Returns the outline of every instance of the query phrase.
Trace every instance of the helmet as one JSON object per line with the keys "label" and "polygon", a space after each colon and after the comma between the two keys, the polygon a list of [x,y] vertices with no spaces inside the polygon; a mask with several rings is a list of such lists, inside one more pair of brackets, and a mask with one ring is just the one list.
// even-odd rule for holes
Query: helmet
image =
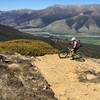
{"label": "helmet", "polygon": [[76,37],[74,37],[70,40],[72,41],[76,40]]}

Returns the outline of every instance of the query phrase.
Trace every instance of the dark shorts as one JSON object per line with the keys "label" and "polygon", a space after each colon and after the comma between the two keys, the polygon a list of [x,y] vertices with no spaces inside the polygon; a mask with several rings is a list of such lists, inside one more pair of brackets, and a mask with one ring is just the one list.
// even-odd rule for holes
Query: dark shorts
{"label": "dark shorts", "polygon": [[79,50],[79,46],[78,48],[74,48],[74,53],[78,52],[76,51]]}

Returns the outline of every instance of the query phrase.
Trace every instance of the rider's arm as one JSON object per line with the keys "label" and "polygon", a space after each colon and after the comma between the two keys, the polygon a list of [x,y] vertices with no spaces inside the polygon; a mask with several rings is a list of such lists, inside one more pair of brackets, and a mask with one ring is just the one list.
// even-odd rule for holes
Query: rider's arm
{"label": "rider's arm", "polygon": [[78,41],[74,41],[73,48],[76,48],[77,42]]}

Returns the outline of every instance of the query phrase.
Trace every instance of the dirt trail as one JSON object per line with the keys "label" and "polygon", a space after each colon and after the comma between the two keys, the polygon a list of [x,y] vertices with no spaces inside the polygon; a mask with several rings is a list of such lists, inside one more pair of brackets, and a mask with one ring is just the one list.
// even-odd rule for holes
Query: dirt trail
{"label": "dirt trail", "polygon": [[51,87],[55,93],[55,94],[58,99],[59,100],[100,100],[100,83],[97,84],[93,83],[85,83],[79,82],[78,75],[76,72],[76,70],[81,70],[81,68],[94,69],[98,71],[100,71],[100,63],[94,62],[96,61],[92,59],[88,59],[84,62],[81,62],[75,61],[68,59],[59,59],[58,55],[45,55],[47,56],[37,57],[37,58],[35,62],[35,64],[51,86]]}

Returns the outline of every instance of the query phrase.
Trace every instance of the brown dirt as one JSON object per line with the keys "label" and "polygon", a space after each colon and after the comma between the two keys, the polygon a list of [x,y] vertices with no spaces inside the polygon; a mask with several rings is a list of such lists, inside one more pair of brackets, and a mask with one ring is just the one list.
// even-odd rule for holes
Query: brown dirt
{"label": "brown dirt", "polygon": [[16,53],[17,54],[10,55],[4,54],[0,54],[1,58],[0,59],[0,100],[58,100],[54,97],[54,93],[50,87],[50,85],[48,83],[39,71],[37,67],[31,64],[31,60],[32,61],[32,63],[34,58],[35,61],[35,58],[26,57]]}
{"label": "brown dirt", "polygon": [[95,62],[96,60],[88,58],[85,62],[81,62],[70,60],[69,58],[67,59],[61,59],[57,56],[59,55],[44,55],[46,56],[38,57],[37,58],[35,62],[35,64],[39,69],[40,71],[49,83],[51,86],[51,87],[55,93],[55,94],[58,99],[59,100],[100,100],[100,83],[93,83],[85,82],[87,83],[80,82],[78,78],[79,76],[78,71],[89,70],[87,69],[91,70],[92,69],[98,71],[96,72],[100,72],[100,63]]}

